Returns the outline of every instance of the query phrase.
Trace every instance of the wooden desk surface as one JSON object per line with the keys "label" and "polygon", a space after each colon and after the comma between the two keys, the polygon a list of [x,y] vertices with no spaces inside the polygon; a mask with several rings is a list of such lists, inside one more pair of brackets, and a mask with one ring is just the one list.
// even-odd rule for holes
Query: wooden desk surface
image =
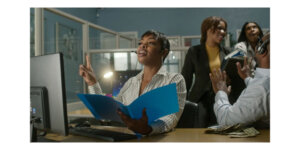
{"label": "wooden desk surface", "polygon": [[[243,138],[231,138],[225,135],[211,134],[206,134],[203,132],[207,129],[205,128],[176,128],[174,131],[167,133],[156,135],[144,137],[141,139],[136,139],[125,141],[123,142],[270,142],[270,130],[259,130],[261,134],[255,137]],[[60,136],[56,134],[47,134],[46,138],[58,141],[65,142],[108,142],[98,139],[91,138],[73,135],[65,136]],[[80,110],[71,112],[67,115],[72,116],[92,116],[91,112],[87,109],[82,109]],[[133,132],[126,128],[106,126],[103,126],[98,127],[98,128],[116,131],[121,131],[127,133],[131,133]]]}
{"label": "wooden desk surface", "polygon": [[[255,137],[243,138],[231,138],[225,135],[211,134],[206,134],[203,132],[207,129],[205,128],[176,128],[174,131],[167,133],[156,135],[144,137],[140,139],[134,139],[122,142],[270,142],[270,130],[259,130],[260,134]],[[74,135],[62,136],[56,134],[50,133],[46,135],[46,138],[57,141],[64,142],[108,142],[98,139]],[[102,129],[104,128],[110,130],[115,130],[126,132],[132,132],[127,129],[128,128],[112,127],[107,126],[105,127],[101,127]]]}
{"label": "wooden desk surface", "polygon": [[[226,135],[210,134],[206,134],[203,132],[207,129],[205,128],[185,128],[187,129],[180,128],[176,128],[175,131],[160,135],[150,136],[152,137],[146,137],[139,140],[141,142],[269,142],[270,140],[270,134],[269,130],[260,130],[261,134],[255,137],[251,138],[231,138]],[[135,142],[138,140],[130,140],[130,142]]]}

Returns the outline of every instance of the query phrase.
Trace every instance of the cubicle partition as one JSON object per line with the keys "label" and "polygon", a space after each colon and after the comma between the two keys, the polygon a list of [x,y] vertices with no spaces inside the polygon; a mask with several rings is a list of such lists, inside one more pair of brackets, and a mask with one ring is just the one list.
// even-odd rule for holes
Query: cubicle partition
{"label": "cubicle partition", "polygon": [[[142,65],[138,63],[137,56],[134,52],[137,48],[138,39],[137,34],[133,37],[130,37],[103,27],[69,14],[57,9],[51,8],[36,8],[31,9],[30,50],[30,55],[35,56],[60,52],[64,53],[64,66],[65,70],[68,111],[73,111],[84,107],[76,95],[78,93],[86,93],[88,88],[78,73],[79,65],[81,64],[85,64],[85,55],[89,55],[91,59],[91,63],[98,80],[101,84],[104,93],[111,94],[113,89],[113,73],[117,71],[135,71],[142,70]],[[170,40],[171,50],[164,63],[164,67],[170,72],[175,72],[180,73],[183,65],[186,53],[189,47],[200,43],[200,36],[172,36],[166,37]]]}

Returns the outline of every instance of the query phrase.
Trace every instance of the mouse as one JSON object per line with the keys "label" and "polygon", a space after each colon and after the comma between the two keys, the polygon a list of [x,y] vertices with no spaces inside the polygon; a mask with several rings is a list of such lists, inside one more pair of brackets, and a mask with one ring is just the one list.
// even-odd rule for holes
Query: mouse
{"label": "mouse", "polygon": [[90,121],[84,121],[83,123],[79,123],[74,126],[76,127],[90,127],[92,125],[88,122]]}

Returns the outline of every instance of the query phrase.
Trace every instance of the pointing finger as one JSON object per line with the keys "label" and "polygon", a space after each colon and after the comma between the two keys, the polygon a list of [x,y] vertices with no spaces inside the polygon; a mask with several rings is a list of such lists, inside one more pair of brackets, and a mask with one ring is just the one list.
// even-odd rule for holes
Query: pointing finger
{"label": "pointing finger", "polygon": [[91,64],[89,55],[86,55],[86,61],[87,69],[91,69]]}

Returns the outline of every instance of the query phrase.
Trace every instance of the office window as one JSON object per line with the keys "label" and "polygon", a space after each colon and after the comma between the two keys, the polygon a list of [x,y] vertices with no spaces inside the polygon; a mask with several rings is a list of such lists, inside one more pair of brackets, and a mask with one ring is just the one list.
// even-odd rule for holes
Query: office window
{"label": "office window", "polygon": [[89,30],[89,49],[98,49],[102,48],[100,46],[100,35],[102,31],[96,29],[92,27],[90,27]]}
{"label": "office window", "polygon": [[128,54],[126,53],[116,53],[112,54],[114,55],[114,69],[117,71],[124,71],[128,69]]}
{"label": "office window", "polygon": [[170,51],[167,57],[164,62],[164,66],[165,64],[166,69],[168,72],[179,73],[181,72],[181,64],[180,66],[181,58],[181,53],[183,52],[179,51]]}
{"label": "office window", "polygon": [[139,63],[137,58],[137,54],[133,53],[130,53],[130,62],[131,70],[142,70],[143,68],[142,64]]}
{"label": "office window", "polygon": [[[129,58],[130,52],[124,52],[122,53],[116,53],[112,54],[114,55],[114,69],[117,71],[124,71],[130,69],[130,56]],[[120,38],[120,43],[119,47],[122,48],[131,48],[132,44],[132,41],[128,39],[121,37]]]}
{"label": "office window", "polygon": [[183,47],[184,46],[190,47],[193,46],[200,44],[200,38],[188,38],[184,39]]}
{"label": "office window", "polygon": [[79,101],[79,100],[76,94],[83,92],[83,82],[82,78],[78,74],[78,67],[82,62],[82,24],[77,22],[58,15],[46,10],[44,12],[44,54],[50,54],[59,52],[63,53],[64,58],[64,62],[66,93],[67,101],[68,103],[72,102]]}
{"label": "office window", "polygon": [[100,35],[100,49],[113,49],[117,48],[116,43],[117,45],[116,40],[116,35],[109,33],[101,32]]}
{"label": "office window", "polygon": [[111,53],[93,53],[90,55],[91,59],[91,64],[93,68],[93,70],[96,76],[98,82],[99,82],[104,93],[112,93],[112,83],[111,78],[105,78],[104,75],[110,72],[113,72],[114,70],[112,66],[113,62],[113,54]]}
{"label": "office window", "polygon": [[124,38],[121,36],[120,37],[120,43],[119,48],[131,48],[132,46],[132,41],[128,39]]}
{"label": "office window", "polygon": [[116,44],[116,35],[109,33],[106,32],[92,27],[89,27],[89,49],[113,49],[117,47]]}

